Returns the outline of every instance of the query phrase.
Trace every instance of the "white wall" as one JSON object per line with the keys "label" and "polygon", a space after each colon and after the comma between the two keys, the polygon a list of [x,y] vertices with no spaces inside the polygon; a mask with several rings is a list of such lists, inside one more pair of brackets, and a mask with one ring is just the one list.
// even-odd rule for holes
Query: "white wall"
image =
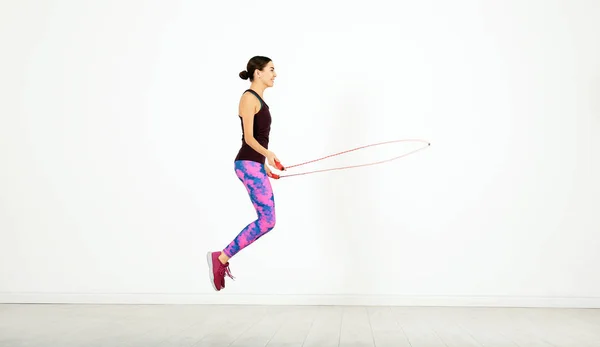
{"label": "white wall", "polygon": [[[135,1],[13,1],[0,4],[1,55],[0,110],[0,299],[4,302],[133,302],[294,303],[600,306],[600,217],[592,215],[600,208],[600,67],[600,7],[597,1],[426,1],[380,2],[260,2]],[[208,281],[204,252],[222,249],[255,216],[245,190],[233,172],[233,159],[241,142],[237,103],[248,82],[236,77],[253,54],[271,56],[279,74],[275,87],[264,94],[274,116],[271,149],[288,165],[366,144],[396,139],[419,138],[431,141],[432,147],[388,164],[274,180],[278,222],[274,231],[232,259],[231,268],[236,280],[216,295]],[[295,170],[310,170],[396,156],[414,147],[400,144],[370,149]]]}

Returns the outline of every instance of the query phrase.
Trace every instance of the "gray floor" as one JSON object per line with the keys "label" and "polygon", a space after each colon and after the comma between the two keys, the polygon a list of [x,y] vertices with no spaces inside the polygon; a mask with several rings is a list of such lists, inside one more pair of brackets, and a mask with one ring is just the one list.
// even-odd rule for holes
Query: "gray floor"
{"label": "gray floor", "polygon": [[600,310],[588,309],[457,308],[439,307],[368,307],[310,306],[306,307],[254,306],[147,305],[0,305],[0,347],[35,346],[65,347],[70,346],[256,346],[320,346],[372,346],[409,347],[528,346],[568,346],[573,347],[600,346]]}

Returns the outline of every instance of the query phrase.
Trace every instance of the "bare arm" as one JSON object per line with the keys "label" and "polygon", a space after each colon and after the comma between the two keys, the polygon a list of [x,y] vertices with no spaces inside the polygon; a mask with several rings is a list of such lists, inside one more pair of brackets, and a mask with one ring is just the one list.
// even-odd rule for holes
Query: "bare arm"
{"label": "bare arm", "polygon": [[252,148],[259,153],[267,158],[269,165],[275,166],[274,160],[280,161],[276,158],[275,154],[264,147],[254,138],[253,127],[254,116],[257,112],[260,105],[259,101],[254,96],[249,93],[244,93],[240,101],[239,109],[239,113],[242,118],[244,133],[244,141]]}
{"label": "bare arm", "polygon": [[253,126],[254,116],[257,111],[259,106],[258,101],[254,96],[248,93],[242,94],[239,107],[239,113],[242,118],[244,131],[244,140],[249,146],[262,155],[266,157],[269,151],[261,145],[254,137],[253,130]]}

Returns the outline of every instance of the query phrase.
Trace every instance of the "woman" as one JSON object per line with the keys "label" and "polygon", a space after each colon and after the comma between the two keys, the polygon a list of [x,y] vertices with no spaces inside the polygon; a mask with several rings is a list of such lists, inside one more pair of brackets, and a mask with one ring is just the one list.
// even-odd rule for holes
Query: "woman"
{"label": "woman", "polygon": [[225,287],[225,274],[232,278],[229,268],[229,259],[274,228],[276,220],[273,191],[268,177],[272,177],[271,171],[265,160],[274,168],[279,161],[273,152],[268,149],[271,119],[268,105],[263,101],[263,93],[266,88],[273,86],[276,75],[273,63],[268,57],[256,56],[249,60],[246,70],[239,73],[240,78],[251,81],[250,88],[243,93],[239,105],[239,113],[242,129],[242,144],[234,162],[234,166],[236,174],[246,188],[257,213],[257,219],[245,227],[229,245],[220,252],[208,252],[207,256],[210,278],[215,290],[219,291]]}

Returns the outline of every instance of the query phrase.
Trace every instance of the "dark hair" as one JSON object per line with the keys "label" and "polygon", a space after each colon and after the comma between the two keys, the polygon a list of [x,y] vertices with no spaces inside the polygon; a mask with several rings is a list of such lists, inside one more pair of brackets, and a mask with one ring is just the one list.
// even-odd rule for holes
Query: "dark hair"
{"label": "dark hair", "polygon": [[248,61],[247,65],[247,69],[239,73],[239,77],[245,80],[249,78],[253,82],[255,70],[262,70],[271,60],[270,58],[263,56],[254,56]]}

